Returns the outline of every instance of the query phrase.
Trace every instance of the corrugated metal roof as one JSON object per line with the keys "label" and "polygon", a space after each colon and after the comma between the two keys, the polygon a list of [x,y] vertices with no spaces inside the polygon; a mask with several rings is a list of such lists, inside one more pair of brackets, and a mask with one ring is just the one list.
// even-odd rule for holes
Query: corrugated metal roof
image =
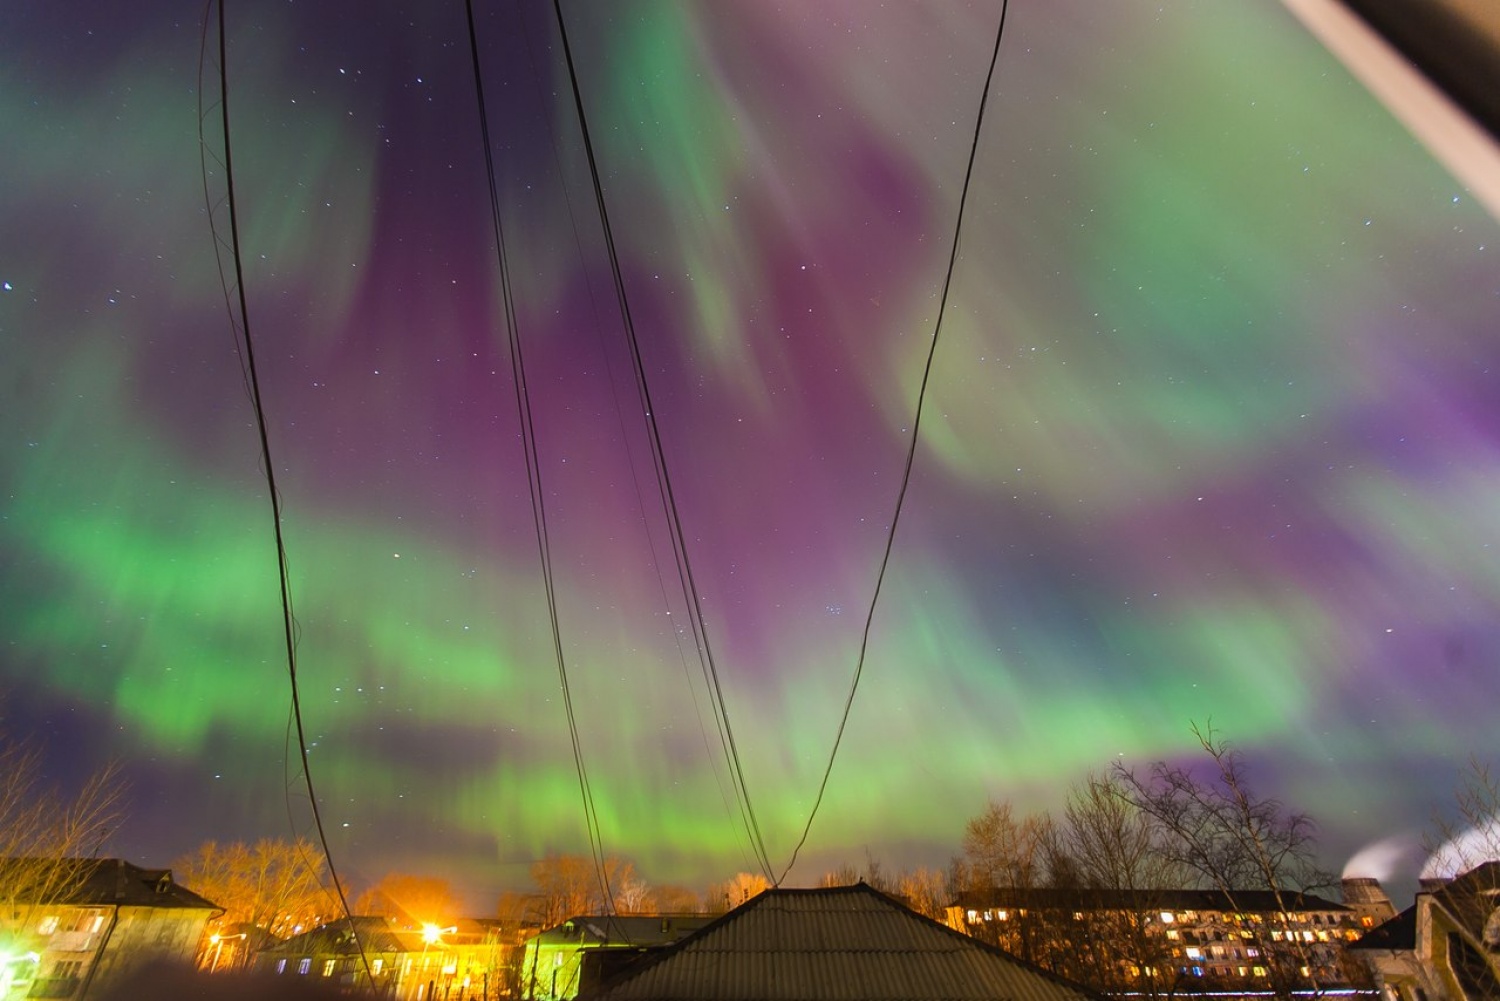
{"label": "corrugated metal roof", "polygon": [[928,919],[866,885],[818,889],[769,890],[692,935],[647,960],[590,996],[595,1001],[668,1001],[976,1001],[1005,998],[1014,1001],[1081,1001],[1098,995]]}

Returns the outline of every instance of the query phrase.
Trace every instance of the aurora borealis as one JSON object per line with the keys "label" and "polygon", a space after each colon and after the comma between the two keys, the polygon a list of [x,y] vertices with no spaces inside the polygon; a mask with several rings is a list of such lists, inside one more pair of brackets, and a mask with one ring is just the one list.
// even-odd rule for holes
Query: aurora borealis
{"label": "aurora borealis", "polygon": [[[1318,817],[1332,868],[1364,843],[1419,833],[1471,754],[1493,753],[1500,678],[1500,228],[1279,5],[1015,3],[1009,13],[913,472],[860,691],[819,820],[793,883],[848,859],[942,866],[987,796],[1052,807],[1087,770],[1188,753],[1190,720],[1211,722],[1248,755],[1261,788]],[[500,302],[462,4],[229,4],[230,102],[246,288],[287,535],[311,759],[336,861],[358,877],[399,870],[450,876],[481,902],[546,851],[586,851],[578,791],[548,632]],[[843,704],[895,499],[999,5],[993,2],[663,3],[564,3],[652,396],[748,785],[773,860],[784,865],[814,795]],[[214,256],[198,155],[199,4],[11,3],[0,16],[0,487],[0,709],[6,734],[39,733],[64,779],[118,758],[131,776],[132,814],[111,849],[162,866],[203,840],[285,835],[306,817],[286,764],[288,700],[274,543],[253,421]],[[500,199],[534,408],[568,670],[607,851],[628,855],[651,881],[701,884],[749,867],[676,584],[550,4],[476,3]]]}

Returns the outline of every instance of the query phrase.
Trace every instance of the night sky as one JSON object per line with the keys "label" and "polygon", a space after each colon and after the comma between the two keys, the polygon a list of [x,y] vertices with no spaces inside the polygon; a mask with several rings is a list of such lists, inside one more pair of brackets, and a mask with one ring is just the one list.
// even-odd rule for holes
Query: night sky
{"label": "night sky", "polygon": [[[1416,838],[1472,753],[1494,753],[1500,669],[1500,227],[1279,4],[1013,2],[989,104],[912,475],[849,729],[794,885],[845,861],[944,866],[989,796],[1052,809],[1088,770],[1189,755],[1193,720],[1211,722],[1248,756],[1258,788],[1316,816],[1332,869],[1373,841]],[[480,910],[543,853],[589,850],[546,614],[503,316],[462,3],[279,2],[229,5],[228,78],[245,285],[291,568],[310,759],[336,863],[356,881],[394,870],[451,877]],[[902,472],[999,8],[994,2],[569,2],[564,7],[651,395],[748,788],[773,861],[784,866],[811,805],[847,692]],[[62,782],[119,759],[131,779],[131,813],[109,850],[163,866],[203,841],[308,834],[305,792],[288,753],[288,692],[272,522],[252,412],[215,258],[199,150],[200,3],[30,2],[0,10],[0,707],[8,736],[39,735]],[[568,673],[606,851],[631,857],[648,881],[700,885],[752,868],[678,586],[551,5],[476,2],[498,191],[533,408]]]}

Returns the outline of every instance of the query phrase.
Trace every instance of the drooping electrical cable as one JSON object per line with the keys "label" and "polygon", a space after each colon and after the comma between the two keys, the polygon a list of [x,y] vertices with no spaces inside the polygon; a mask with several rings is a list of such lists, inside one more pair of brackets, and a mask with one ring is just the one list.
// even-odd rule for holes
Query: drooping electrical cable
{"label": "drooping electrical cable", "polygon": [[[658,540],[648,515],[639,467],[621,404],[614,365],[603,335],[594,287],[586,267],[581,272],[594,321],[592,328],[600,348],[608,378],[613,406],[648,547],[662,605],[670,613],[671,605],[658,548]],[[673,627],[672,638],[704,747],[726,817],[738,838],[748,839],[749,822],[731,772],[727,789],[710,744],[696,685],[693,681],[683,645],[682,629]],[[709,698],[725,768],[732,767],[724,726],[712,697],[709,669],[697,631],[689,617],[694,652]],[[542,79],[540,66],[524,14],[524,4],[517,4],[515,10],[519,31],[525,45],[530,72],[528,78],[535,88],[538,102],[545,100],[537,83]],[[568,183],[563,179],[560,184],[575,248],[581,263],[586,259]],[[561,178],[564,162],[555,132],[549,129],[555,165]],[[685,599],[687,585],[673,551],[679,584]],[[655,479],[662,509],[666,511],[666,498],[661,493],[661,480]],[[734,812],[739,811],[741,828],[734,828]],[[754,868],[748,857],[742,854],[746,869]],[[742,848],[750,848],[746,839]]]}
{"label": "drooping electrical cable", "polygon": [[[374,980],[328,843],[311,770],[297,674],[297,627],[292,604],[288,555],[284,536],[281,497],[277,487],[250,326],[239,232],[232,154],[227,65],[226,0],[218,0],[217,32],[219,103],[225,198],[231,230],[227,247],[214,225],[215,205],[208,192],[208,146],[202,128],[207,112],[203,104],[203,83],[209,19],[214,0],[209,0],[204,9],[199,76],[199,123],[200,161],[211,236],[232,325],[238,332],[237,345],[255,419],[260,449],[260,461],[267,485],[277,557],[284,640],[292,717],[303,776],[312,816],[334,891],[368,976]],[[221,254],[226,249],[232,257],[234,293],[231,297]]]}
{"label": "drooping electrical cable", "polygon": [[911,479],[924,404],[957,260],[966,204],[971,184],[988,99],[998,59],[1009,0],[1002,0],[999,20],[990,61],[979,103],[956,218],[953,238],[933,333],[923,369],[902,476],[863,630],[857,661],[827,764],[805,826],[788,863],[777,882],[786,879],[806,841],[824,797],[864,669],[873,622],[883,583],[891,558],[896,532]]}
{"label": "drooping electrical cable", "polygon": [[663,497],[673,547],[684,588],[690,622],[708,668],[707,681],[727,751],[733,783],[746,820],[747,833],[758,863],[767,879],[772,879],[772,866],[745,782],[739,752],[725,702],[723,688],[707,631],[687,549],[657,421],[613,235],[574,60],[559,0],[552,0],[568,73],[616,294],[646,424],[659,486]]}
{"label": "drooping electrical cable", "polygon": [[507,337],[510,353],[534,525],[554,652],[584,813],[591,855],[603,895],[611,914],[615,909],[607,872],[598,816],[588,775],[571,693],[561,633],[534,422],[527,383],[522,340],[518,331],[501,215],[472,0],[465,0],[469,45],[495,243]]}

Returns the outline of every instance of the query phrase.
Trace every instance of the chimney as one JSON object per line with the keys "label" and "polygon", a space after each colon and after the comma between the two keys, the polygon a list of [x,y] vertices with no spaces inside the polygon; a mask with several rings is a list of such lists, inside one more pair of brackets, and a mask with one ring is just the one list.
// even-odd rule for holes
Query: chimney
{"label": "chimney", "polygon": [[1351,909],[1363,927],[1369,928],[1382,923],[1395,916],[1395,908],[1378,880],[1370,877],[1345,877],[1341,882],[1343,903]]}
{"label": "chimney", "polygon": [[1377,879],[1370,877],[1352,877],[1341,879],[1343,902],[1347,905],[1382,903],[1389,906],[1390,900]]}

